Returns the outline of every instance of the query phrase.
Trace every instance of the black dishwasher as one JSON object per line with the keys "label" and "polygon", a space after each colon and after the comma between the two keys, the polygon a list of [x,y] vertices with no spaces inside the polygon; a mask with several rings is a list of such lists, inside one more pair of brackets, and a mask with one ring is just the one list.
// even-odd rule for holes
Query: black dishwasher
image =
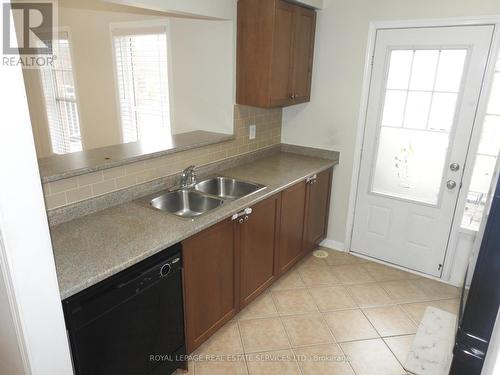
{"label": "black dishwasher", "polygon": [[177,244],[63,301],[64,312],[72,353],[74,367],[76,375],[168,375],[184,365],[185,355],[184,324],[183,314],[181,245]]}

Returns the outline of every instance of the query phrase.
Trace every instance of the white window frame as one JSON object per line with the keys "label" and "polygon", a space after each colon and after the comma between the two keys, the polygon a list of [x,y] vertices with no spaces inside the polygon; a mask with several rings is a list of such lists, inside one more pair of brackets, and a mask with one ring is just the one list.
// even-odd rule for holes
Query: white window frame
{"label": "white window frame", "polygon": [[118,22],[110,23],[109,27],[110,49],[112,56],[112,64],[115,93],[115,104],[119,131],[121,140],[123,143],[124,137],[121,121],[120,93],[118,85],[118,78],[117,65],[114,42],[114,31],[118,29],[129,29],[131,30],[152,27],[150,28],[160,27],[165,29],[167,46],[167,66],[169,105],[170,129],[171,134],[175,134],[174,111],[174,82],[172,70],[172,56],[170,23],[167,19],[160,20],[151,20],[123,22]]}
{"label": "white window frame", "polygon": [[[86,150],[85,132],[81,116],[81,108],[79,94],[79,90],[78,81],[76,73],[74,54],[73,47],[73,42],[70,27],[66,26],[60,26],[54,29],[54,35],[58,35],[60,33],[66,33],[68,36],[69,48],[72,67],[73,79],[75,91],[75,100],[77,107],[77,113],[80,129],[80,134],[82,147],[82,151]],[[38,82],[41,92],[43,103],[43,108],[45,115],[45,119],[44,123],[46,127],[50,145],[50,151],[52,155],[58,155],[53,152],[52,136],[51,136],[47,110],[47,104],[44,91],[42,78],[41,76],[41,72],[38,72]]]}
{"label": "white window frame", "polygon": [[[486,116],[492,115],[488,113],[488,107],[495,77],[496,61],[500,61],[500,36],[498,40],[494,40],[494,44],[491,49],[493,54],[497,54],[491,63],[494,66],[489,66],[486,72],[487,76],[483,85],[484,91],[481,95],[479,103],[478,110],[474,126],[478,128],[472,136],[477,138],[471,138],[471,142],[469,152],[469,165],[465,171],[463,180],[464,184],[467,188],[464,192],[463,203],[457,206],[457,217],[454,219],[459,220],[459,231],[470,234],[475,236],[480,232],[481,224],[487,215],[487,209],[488,203],[486,202],[478,228],[472,228],[462,225],[468,193],[471,192],[470,187],[478,155],[481,156],[493,157],[493,155],[485,154],[478,152]],[[496,182],[495,167],[492,172],[492,178],[490,182],[490,186]],[[496,166],[499,166],[500,154],[496,155]],[[489,195],[493,191],[488,191]]]}

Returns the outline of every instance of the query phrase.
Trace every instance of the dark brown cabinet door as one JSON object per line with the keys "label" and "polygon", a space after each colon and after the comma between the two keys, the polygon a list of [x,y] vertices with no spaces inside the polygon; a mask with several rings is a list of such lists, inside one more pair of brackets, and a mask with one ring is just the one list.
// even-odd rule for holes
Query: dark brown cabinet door
{"label": "dark brown cabinet door", "polygon": [[305,221],[304,252],[309,252],[326,237],[329,209],[330,195],[332,176],[332,170],[331,168],[318,174],[315,180],[307,184],[306,218]]}
{"label": "dark brown cabinet door", "polygon": [[310,96],[314,43],[315,23],[316,15],[314,10],[282,0],[238,0],[237,48],[237,75],[236,100],[237,104],[264,107],[288,106],[297,103],[308,101]]}
{"label": "dark brown cabinet door", "polygon": [[272,57],[270,81],[270,106],[282,106],[291,104],[293,101],[292,77],[293,71],[293,40],[296,18],[296,6],[284,1],[278,0],[276,3],[274,25],[274,37]]}
{"label": "dark brown cabinet door", "polygon": [[293,266],[302,256],[303,243],[304,221],[306,193],[306,182],[301,182],[283,191],[281,199],[281,216],[278,257],[279,273],[281,275]]}
{"label": "dark brown cabinet door", "polygon": [[263,107],[269,107],[270,89],[270,70],[273,53],[274,13],[275,2],[267,0],[239,0],[237,7],[237,58],[236,71],[237,79],[236,102],[242,104]]}
{"label": "dark brown cabinet door", "polygon": [[278,229],[280,213],[280,195],[278,194],[261,202],[252,207],[252,213],[248,215],[248,219],[236,224],[237,242],[239,250],[240,260],[240,308],[244,307],[254,299],[274,281],[277,272],[276,251],[278,235]]}
{"label": "dark brown cabinet door", "polygon": [[234,243],[234,225],[232,221],[224,221],[183,241],[184,285],[187,351],[190,353],[205,341],[219,328],[236,314],[237,306],[236,266],[238,262],[236,255]]}
{"label": "dark brown cabinet door", "polygon": [[316,15],[316,11],[301,7],[296,7],[294,27],[294,49],[292,83],[292,88],[294,103],[306,102],[310,100],[311,85],[313,61]]}

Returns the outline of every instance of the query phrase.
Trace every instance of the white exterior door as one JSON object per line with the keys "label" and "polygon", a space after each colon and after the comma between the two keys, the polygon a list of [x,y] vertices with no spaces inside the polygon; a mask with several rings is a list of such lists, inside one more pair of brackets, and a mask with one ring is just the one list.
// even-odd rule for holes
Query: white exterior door
{"label": "white exterior door", "polygon": [[386,29],[377,31],[358,185],[351,251],[369,256],[431,275],[440,276],[460,187],[469,142],[494,29],[492,25],[475,26]]}

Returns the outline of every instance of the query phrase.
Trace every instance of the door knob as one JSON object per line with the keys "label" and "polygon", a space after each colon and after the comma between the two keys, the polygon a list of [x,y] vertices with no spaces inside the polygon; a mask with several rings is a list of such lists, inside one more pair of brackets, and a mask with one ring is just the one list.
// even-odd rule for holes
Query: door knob
{"label": "door knob", "polygon": [[456,182],[452,180],[448,180],[446,184],[447,188],[451,190],[455,188],[456,186]]}
{"label": "door knob", "polygon": [[450,167],[450,170],[456,172],[454,171],[458,171],[460,169],[460,165],[458,163],[454,162],[455,163],[451,163],[449,167]]}

